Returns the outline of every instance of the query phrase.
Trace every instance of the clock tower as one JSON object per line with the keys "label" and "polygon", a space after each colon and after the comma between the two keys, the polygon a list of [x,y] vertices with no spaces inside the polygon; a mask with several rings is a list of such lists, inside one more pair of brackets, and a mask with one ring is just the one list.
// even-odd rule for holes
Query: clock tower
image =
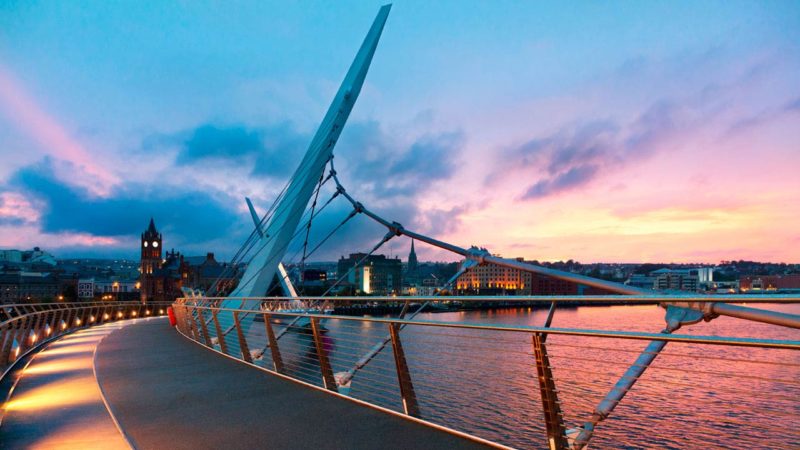
{"label": "clock tower", "polygon": [[156,228],[152,217],[146,231],[141,234],[141,252],[140,275],[140,291],[142,303],[146,303],[148,299],[152,299],[155,289],[153,272],[160,268],[162,260],[162,236]]}

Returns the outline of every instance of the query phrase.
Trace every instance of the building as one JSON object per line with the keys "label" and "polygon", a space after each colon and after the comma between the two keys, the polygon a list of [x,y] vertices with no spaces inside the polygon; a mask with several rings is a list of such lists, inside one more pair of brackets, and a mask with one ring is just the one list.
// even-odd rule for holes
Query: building
{"label": "building", "polygon": [[237,271],[228,264],[218,262],[215,258],[215,254],[210,252],[203,256],[183,256],[173,250],[170,256],[169,252],[167,259],[176,258],[179,260],[179,270],[181,278],[181,285],[195,289],[199,289],[204,292],[209,292],[213,287],[214,295],[230,292],[235,287]]}
{"label": "building", "polygon": [[56,266],[56,262],[55,257],[51,254],[43,251],[38,247],[34,247],[34,250],[24,251],[14,249],[6,250],[0,250],[0,264],[5,262],[32,265]]}
{"label": "building", "polygon": [[77,286],[78,298],[82,300],[93,299],[95,294],[94,278],[90,278],[86,279],[79,279]]}
{"label": "building", "polygon": [[11,271],[6,271],[0,275],[0,300],[4,303],[30,303],[52,301],[58,299],[59,295],[59,283],[58,278],[55,274],[39,272]]}
{"label": "building", "polygon": [[[455,285],[456,292],[463,295],[499,295],[508,294],[531,295],[532,277],[531,273],[494,264],[486,263],[472,268],[457,278]],[[523,258],[516,258],[517,261],[523,261]]]}
{"label": "building", "polygon": [[164,291],[163,282],[159,283],[159,274],[158,272],[162,265],[162,235],[156,229],[153,218],[151,218],[148,228],[141,234],[140,249],[140,297],[143,305],[149,301],[162,300]]}
{"label": "building", "polygon": [[[490,263],[486,263],[472,268],[456,279],[456,294],[461,295],[604,295],[610,293],[602,289],[586,286],[573,282],[550,277]],[[523,258],[515,258],[516,261],[524,262]]]}
{"label": "building", "polygon": [[625,284],[634,287],[645,289],[654,289],[656,278],[649,275],[633,273],[625,282]]}
{"label": "building", "polygon": [[337,278],[341,279],[354,289],[354,293],[385,295],[400,294],[402,290],[402,262],[396,258],[388,258],[384,255],[369,255],[362,253],[355,253],[346,258],[339,258],[337,269]]}
{"label": "building", "polygon": [[[140,298],[143,303],[150,301],[173,301],[177,298],[183,296],[181,288],[186,287],[207,292],[213,288],[213,295],[225,295],[233,289],[238,279],[238,271],[229,264],[217,262],[213,253],[208,253],[204,256],[184,256],[179,252],[172,249],[162,258],[163,241],[162,236],[156,228],[152,217],[148,227],[141,237],[141,250],[139,287],[140,291]],[[118,288],[123,290],[110,292],[123,294],[130,286],[121,284],[117,286],[111,285],[112,289]]]}
{"label": "building", "polygon": [[742,292],[757,291],[800,290],[800,274],[790,274],[788,275],[758,275],[742,277],[739,281],[739,287]]}
{"label": "building", "polygon": [[653,288],[659,290],[677,290],[695,292],[699,290],[705,290],[713,288],[713,268],[709,267],[701,267],[697,268],[687,268],[675,269],[665,268],[653,271],[649,275],[654,278]]}

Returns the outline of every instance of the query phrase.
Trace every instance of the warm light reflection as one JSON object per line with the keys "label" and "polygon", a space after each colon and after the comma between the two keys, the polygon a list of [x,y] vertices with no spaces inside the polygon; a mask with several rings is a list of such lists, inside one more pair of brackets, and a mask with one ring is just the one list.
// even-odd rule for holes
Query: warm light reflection
{"label": "warm light reflection", "polygon": [[93,377],[81,376],[54,381],[44,386],[20,393],[6,404],[6,411],[40,411],[49,410],[88,403],[97,400],[97,386]]}
{"label": "warm light reflection", "polygon": [[109,314],[105,313],[103,315],[103,319],[106,320],[109,318]]}
{"label": "warm light reflection", "polygon": [[59,347],[48,347],[47,354],[50,355],[63,355],[74,354],[84,352],[92,352],[96,346],[93,344],[86,344],[72,345],[66,345]]}
{"label": "warm light reflection", "polygon": [[24,374],[27,375],[38,375],[69,372],[84,369],[91,369],[91,360],[85,357],[70,357],[66,358],[60,358],[56,360],[44,362],[40,361],[41,358],[37,358],[36,363],[31,365],[25,369]]}

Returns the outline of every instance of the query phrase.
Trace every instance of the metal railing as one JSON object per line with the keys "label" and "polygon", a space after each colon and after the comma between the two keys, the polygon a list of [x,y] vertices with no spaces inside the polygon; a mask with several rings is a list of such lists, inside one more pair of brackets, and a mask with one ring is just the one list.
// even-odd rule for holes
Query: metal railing
{"label": "metal railing", "polygon": [[165,315],[170,303],[153,303],[145,305],[137,302],[107,302],[68,302],[0,305],[0,374],[4,373],[16,360],[30,350],[47,341],[79,329],[98,325],[109,322],[140,317],[159,316]]}
{"label": "metal railing", "polygon": [[[800,438],[800,330],[725,317],[710,334],[676,334],[625,330],[551,327],[552,307],[543,326],[461,322],[334,315],[329,312],[354,302],[385,303],[470,302],[573,303],[576,297],[335,298],[319,299],[262,298],[241,300],[261,302],[261,308],[219,308],[219,299],[181,299],[174,305],[180,333],[208,347],[261,368],[409,416],[510,447],[584,448],[590,438],[595,447],[721,447],[735,441],[738,447],[797,448]],[[800,301],[799,296],[712,296],[609,296],[603,302],[660,303],[667,311],[668,325],[675,322],[673,305],[697,302],[703,305],[748,302],[792,303]],[[717,315],[699,310],[696,317],[680,317],[685,325]],[[797,314],[777,312],[781,321],[798,319]],[[747,323],[746,332],[737,333],[732,323]],[[296,312],[304,304],[312,313]]]}

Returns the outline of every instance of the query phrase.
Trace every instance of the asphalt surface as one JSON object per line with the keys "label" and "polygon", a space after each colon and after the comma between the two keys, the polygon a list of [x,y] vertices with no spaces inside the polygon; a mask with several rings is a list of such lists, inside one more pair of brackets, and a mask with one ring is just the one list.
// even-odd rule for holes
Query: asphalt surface
{"label": "asphalt surface", "polygon": [[256,448],[287,449],[315,448],[334,449],[420,449],[487,448],[482,444],[298,384],[218,354],[183,337],[170,327],[165,319],[154,319],[115,331],[98,345],[95,363],[97,380],[114,415],[130,442],[138,449],[200,449],[205,448],[250,449]]}

